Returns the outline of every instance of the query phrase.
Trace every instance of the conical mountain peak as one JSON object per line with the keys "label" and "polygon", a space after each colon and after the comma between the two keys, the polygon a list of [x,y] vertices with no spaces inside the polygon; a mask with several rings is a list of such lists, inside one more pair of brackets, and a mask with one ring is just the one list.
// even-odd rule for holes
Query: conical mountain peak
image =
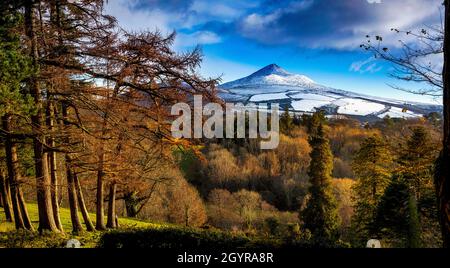
{"label": "conical mountain peak", "polygon": [[294,74],[287,71],[278,65],[273,63],[262,68],[250,75],[246,77],[230,82],[221,85],[222,88],[230,88],[244,86],[256,86],[260,85],[273,86],[306,86],[314,83],[314,81],[304,75]]}
{"label": "conical mountain peak", "polygon": [[278,65],[273,63],[273,64],[268,65],[257,71],[251,75],[249,75],[253,77],[258,76],[266,76],[274,74],[283,76],[290,75],[290,73],[285,70]]}

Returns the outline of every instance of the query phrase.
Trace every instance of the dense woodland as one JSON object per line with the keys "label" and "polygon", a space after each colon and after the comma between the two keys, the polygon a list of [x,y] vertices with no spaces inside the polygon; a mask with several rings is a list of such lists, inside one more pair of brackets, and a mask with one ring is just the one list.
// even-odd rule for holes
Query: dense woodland
{"label": "dense woodland", "polygon": [[[398,119],[386,117],[378,122],[367,123],[348,118],[332,118],[319,111],[311,116],[283,112],[280,119],[280,146],[274,150],[259,150],[259,141],[254,139],[186,140],[172,138],[170,132],[170,106],[181,101],[188,102],[193,94],[200,94],[210,101],[214,101],[218,78],[202,78],[196,73],[202,59],[200,48],[180,55],[172,50],[175,34],[165,36],[158,32],[128,32],[120,28],[114,18],[103,13],[103,0],[65,1],[52,0],[32,1],[7,1],[0,2],[0,192],[1,222],[12,222],[16,228],[40,233],[80,234],[121,228],[120,218],[135,218],[156,223],[169,223],[188,228],[199,228],[268,239],[278,239],[295,245],[340,246],[364,247],[369,238],[379,238],[385,247],[436,247],[448,245],[448,146],[448,105],[444,105],[444,116],[434,113],[418,119]],[[60,211],[64,208],[70,211],[71,229],[63,228]],[[38,226],[30,218],[27,203],[38,206]],[[443,78],[444,100],[448,100],[448,88]]]}

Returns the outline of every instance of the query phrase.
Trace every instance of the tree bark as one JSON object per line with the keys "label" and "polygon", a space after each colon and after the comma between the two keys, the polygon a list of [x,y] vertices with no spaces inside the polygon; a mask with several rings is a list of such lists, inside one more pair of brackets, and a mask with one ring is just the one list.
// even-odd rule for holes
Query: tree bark
{"label": "tree bark", "polygon": [[[22,211],[27,212],[22,195],[20,190],[19,165],[17,152],[17,148],[11,137],[8,135],[6,135],[5,142],[5,147],[6,161],[8,173],[8,181],[10,188],[11,203],[12,205],[16,229],[32,229],[31,225],[25,224],[30,222],[28,215],[28,213],[22,214]],[[10,115],[5,115],[2,119],[2,125],[3,129],[7,132],[11,132],[11,121],[12,119]]]}
{"label": "tree bark", "polygon": [[444,119],[443,126],[443,149],[441,153],[437,167],[435,181],[438,200],[438,204],[442,234],[443,241],[443,245],[446,249],[450,247],[450,169],[450,93],[450,0],[445,0],[444,4],[445,6],[445,18],[444,49],[443,86],[444,86],[443,93],[443,115]]}
{"label": "tree bark", "polygon": [[109,192],[108,209],[107,226],[105,227],[109,228],[113,228],[111,229],[117,228],[116,223],[116,212],[115,214],[116,206],[116,190],[117,186],[115,182],[110,183]]}
{"label": "tree bark", "polygon": [[82,214],[87,231],[91,231],[90,232],[95,230],[95,228],[91,220],[87,209],[86,206],[80,182],[76,173],[74,175],[74,180],[77,193],[78,201],[79,206],[82,213]]}
{"label": "tree bark", "polygon": [[[75,233],[82,231],[83,229],[79,216],[78,212],[79,208],[85,218],[83,207],[85,210],[84,201],[80,201],[79,197],[78,188],[77,176],[75,172],[73,172],[72,159],[69,153],[66,152],[64,158],[66,173],[67,186],[69,206],[70,210],[72,226],[72,231]],[[70,145],[69,126],[68,119],[69,121],[69,112],[67,103],[62,103],[62,119],[59,124],[62,127],[64,127],[65,133],[63,140],[67,147]],[[87,230],[92,231],[89,225],[87,225]],[[55,108],[55,115],[57,114],[57,110]]]}
{"label": "tree bark", "polygon": [[[53,232],[59,232],[54,220],[51,195],[51,182],[48,173],[48,167],[47,154],[44,149],[45,138],[43,134],[45,130],[43,116],[43,107],[41,97],[41,90],[37,76],[33,75],[29,81],[30,92],[34,99],[34,103],[37,111],[31,118],[34,130],[34,136],[33,140],[36,180],[37,202],[39,213],[39,232],[46,230]],[[25,1],[25,30],[30,43],[30,55],[34,67],[38,67],[39,65],[38,45],[35,30],[35,15],[36,9],[35,4],[40,1]]]}
{"label": "tree bark", "polygon": [[18,196],[20,209],[25,227],[26,229],[30,230],[34,230],[34,228],[32,225],[29,214],[27,209],[25,200],[23,194],[22,189],[19,188],[18,191]]}
{"label": "tree bark", "polygon": [[[48,159],[50,172],[51,190],[51,197],[53,214],[56,226],[63,233],[63,229],[60,217],[59,208],[59,186],[60,188],[57,172],[57,156],[55,151],[51,150],[48,154]],[[52,148],[55,148],[56,145],[55,140],[52,136],[55,130],[55,124],[54,117],[55,117],[53,104],[51,100],[48,100],[46,117],[47,115],[47,125],[50,132],[51,133],[47,140],[48,145]]]}
{"label": "tree bark", "polygon": [[78,211],[78,203],[77,198],[76,187],[74,179],[74,175],[71,169],[71,160],[68,154],[66,154],[65,163],[66,161],[66,173],[68,192],[68,197],[70,212],[71,216],[72,228],[73,233],[78,233],[82,231],[83,229],[79,216]]}
{"label": "tree bark", "polygon": [[117,96],[119,91],[120,85],[118,81],[114,88],[112,99],[110,99],[105,112],[103,116],[102,130],[101,134],[102,134],[100,142],[101,144],[97,174],[96,210],[96,230],[106,230],[106,227],[104,223],[104,186],[105,164],[105,144],[103,139],[108,132],[108,120],[112,102]]}
{"label": "tree bark", "polygon": [[1,206],[3,207],[5,215],[6,221],[11,222],[13,221],[13,210],[11,202],[10,189],[8,181],[6,178],[6,176],[3,171],[0,171],[0,186]]}
{"label": "tree bark", "polygon": [[99,165],[97,173],[97,181],[96,202],[96,229],[101,231],[102,230],[106,230],[106,227],[104,221],[104,183],[103,179],[104,175],[103,165],[104,161],[104,154],[103,149],[100,154]]}

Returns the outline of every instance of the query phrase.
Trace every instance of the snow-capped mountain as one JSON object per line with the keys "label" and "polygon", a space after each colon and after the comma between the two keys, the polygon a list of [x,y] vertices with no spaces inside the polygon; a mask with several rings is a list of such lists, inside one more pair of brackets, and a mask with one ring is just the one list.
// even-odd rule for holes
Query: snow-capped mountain
{"label": "snow-capped mountain", "polygon": [[313,112],[317,110],[325,110],[329,115],[337,114],[351,116],[373,120],[383,118],[387,115],[393,118],[405,118],[420,117],[431,112],[442,112],[442,106],[384,98],[370,96],[324,86],[316,83],[307,76],[290,73],[279,66],[275,64],[271,64],[246,77],[220,85],[220,91],[219,96],[226,101],[232,102],[255,103],[280,103],[281,106],[286,107],[295,112]]}
{"label": "snow-capped mountain", "polygon": [[271,64],[263,68],[247,77],[230,82],[222,86],[230,88],[245,85],[275,85],[298,86],[305,86],[314,84],[314,81],[307,77],[303,75],[291,74],[275,64]]}

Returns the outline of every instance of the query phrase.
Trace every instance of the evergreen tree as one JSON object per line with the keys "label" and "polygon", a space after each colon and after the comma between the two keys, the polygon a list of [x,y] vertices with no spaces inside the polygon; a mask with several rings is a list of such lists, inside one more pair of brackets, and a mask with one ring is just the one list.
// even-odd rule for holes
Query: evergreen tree
{"label": "evergreen tree", "polygon": [[280,129],[282,133],[284,133],[289,134],[289,133],[293,126],[293,119],[290,114],[288,105],[287,107],[286,105],[284,112],[280,117]]}
{"label": "evergreen tree", "polygon": [[294,125],[296,126],[300,126],[302,122],[301,118],[298,114],[294,113],[293,120],[292,120]]}
{"label": "evergreen tree", "polygon": [[30,60],[27,56],[23,54],[20,48],[19,37],[15,30],[22,19],[21,15],[17,12],[11,11],[6,3],[0,3],[0,116],[11,115],[23,115],[32,112],[32,99],[30,95],[24,93],[23,85],[23,81],[30,76],[31,72],[30,64]]}
{"label": "evergreen tree", "polygon": [[314,136],[317,135],[317,129],[318,131],[320,125],[322,125],[326,123],[326,119],[325,115],[323,111],[320,111],[315,113],[311,116],[307,115],[302,116],[303,124],[307,127],[307,131],[310,136]]}
{"label": "evergreen tree", "polygon": [[416,199],[407,182],[402,176],[395,175],[388,187],[386,189],[384,194],[381,198],[378,206],[375,219],[371,227],[371,232],[374,234],[378,234],[383,238],[387,240],[391,240],[394,246],[405,246],[411,248],[417,248],[421,246],[421,231]]}
{"label": "evergreen tree", "polygon": [[432,143],[430,135],[427,129],[421,126],[412,129],[413,133],[407,141],[405,148],[402,149],[398,160],[399,167],[397,172],[405,178],[416,195],[417,200],[420,200],[428,189],[433,188],[433,181],[432,177],[433,171],[433,166],[434,162],[437,157],[438,149],[436,145]]}
{"label": "evergreen tree", "polygon": [[357,181],[354,187],[355,209],[355,213],[353,217],[353,222],[356,232],[364,239],[368,238],[370,227],[374,220],[378,204],[384,192],[390,181],[391,176],[390,167],[392,164],[392,158],[386,144],[377,136],[373,136],[366,139],[362,144],[353,161],[352,166],[354,172],[357,178]]}
{"label": "evergreen tree", "polygon": [[[397,211],[406,211],[405,219],[407,219],[407,229],[410,232],[404,233],[408,247],[419,247],[421,243],[421,237],[424,232],[435,234],[439,233],[435,225],[425,224],[422,229],[421,223],[424,219],[427,222],[435,222],[437,219],[437,207],[435,201],[436,199],[433,182],[433,165],[436,158],[438,150],[433,142],[427,129],[421,126],[412,128],[412,134],[406,142],[397,159],[398,165],[396,172],[408,189],[408,196],[404,198],[404,202],[397,204]],[[399,234],[404,234],[400,229]]]}
{"label": "evergreen tree", "polygon": [[316,135],[310,135],[309,140],[312,150],[310,154],[311,160],[308,172],[311,185],[309,189],[310,198],[306,207],[301,214],[305,229],[310,230],[314,237],[329,240],[335,237],[337,228],[339,224],[336,201],[332,191],[332,182],[333,158],[328,140],[325,136],[322,123],[317,128]]}

